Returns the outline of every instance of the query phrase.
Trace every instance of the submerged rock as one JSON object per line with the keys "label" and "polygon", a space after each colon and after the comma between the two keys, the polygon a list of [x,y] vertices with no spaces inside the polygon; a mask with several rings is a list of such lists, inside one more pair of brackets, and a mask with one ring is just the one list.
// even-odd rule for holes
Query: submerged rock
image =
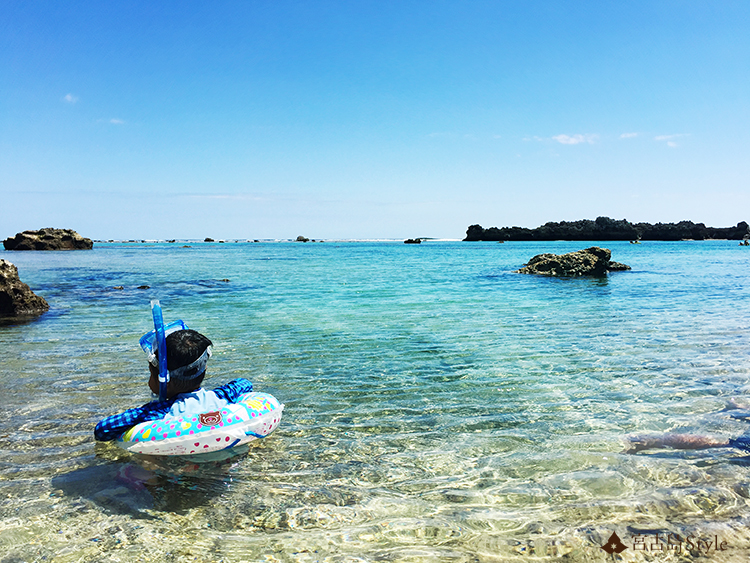
{"label": "submerged rock", "polygon": [[94,243],[91,239],[83,237],[75,231],[68,229],[44,228],[36,231],[30,230],[24,231],[4,240],[3,243],[6,250],[85,250],[92,249]]}
{"label": "submerged rock", "polygon": [[19,279],[17,267],[7,260],[0,259],[0,316],[28,316],[41,314],[49,309],[49,305],[43,297],[37,295],[24,283]]}
{"label": "submerged rock", "polygon": [[616,262],[611,261],[611,250],[594,246],[586,249],[561,255],[546,253],[535,256],[522,268],[516,273],[565,277],[588,276],[604,276],[610,271],[631,270],[629,266]]}

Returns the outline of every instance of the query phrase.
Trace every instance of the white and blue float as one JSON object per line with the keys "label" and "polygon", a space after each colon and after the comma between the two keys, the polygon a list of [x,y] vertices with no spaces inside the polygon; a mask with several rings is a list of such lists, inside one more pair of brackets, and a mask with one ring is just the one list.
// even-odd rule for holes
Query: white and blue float
{"label": "white and blue float", "polygon": [[132,427],[117,440],[119,446],[133,453],[153,455],[190,455],[213,452],[235,447],[257,439],[264,438],[273,432],[280,423],[284,405],[280,404],[271,394],[251,392],[240,396],[237,402],[229,405],[218,411],[177,417],[170,417],[141,423]]}
{"label": "white and blue float", "polygon": [[[256,392],[249,392],[241,395],[236,402],[216,411],[178,416],[169,416],[161,419],[148,421],[133,426],[116,440],[119,446],[130,452],[139,454],[173,456],[209,453],[236,447],[269,436],[280,424],[284,406],[271,394]],[[153,300],[151,304],[158,350],[160,400],[165,400],[169,375],[166,358],[166,334],[171,331],[188,328],[183,321],[176,321],[165,327],[159,300]]]}

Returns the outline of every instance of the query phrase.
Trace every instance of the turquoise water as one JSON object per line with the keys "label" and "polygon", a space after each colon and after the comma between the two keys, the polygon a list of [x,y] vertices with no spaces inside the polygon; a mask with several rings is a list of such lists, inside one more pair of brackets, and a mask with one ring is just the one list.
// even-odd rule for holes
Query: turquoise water
{"label": "turquoise water", "polygon": [[[342,242],[306,243],[97,244],[93,251],[38,253],[6,252],[1,256],[18,265],[22,279],[50,302],[51,311],[33,322],[0,324],[0,391],[5,402],[0,415],[0,561],[308,561],[479,562],[543,560],[611,561],[600,547],[614,530],[629,547],[624,560],[648,560],[653,554],[635,551],[656,533],[719,537],[729,548],[709,555],[712,561],[746,560],[750,550],[750,464],[741,451],[728,448],[693,451],[655,450],[634,455],[621,453],[627,434],[671,431],[737,437],[749,427],[725,409],[728,399],[750,400],[750,251],[731,240],[675,243],[599,243],[634,269],[601,279],[548,279],[512,273],[540,252],[562,253],[589,246],[581,243]],[[99,418],[148,401],[146,361],[136,342],[151,327],[149,300],[159,298],[168,321],[179,317],[214,340],[208,387],[242,376],[287,405],[280,428],[270,437],[224,460],[150,459],[127,454],[110,444],[94,444],[92,430]],[[697,553],[658,552],[659,560],[693,560]]]}

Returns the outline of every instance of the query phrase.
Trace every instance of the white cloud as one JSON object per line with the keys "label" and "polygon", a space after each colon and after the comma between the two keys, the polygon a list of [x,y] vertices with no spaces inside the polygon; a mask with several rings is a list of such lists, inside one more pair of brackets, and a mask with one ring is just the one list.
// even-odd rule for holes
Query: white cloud
{"label": "white cloud", "polygon": [[[467,140],[471,140],[475,141],[481,139],[474,133],[466,133],[442,131],[435,131],[424,136],[428,139],[444,139],[454,141],[462,139]],[[494,138],[500,138],[500,135],[495,135]]]}
{"label": "white cloud", "polygon": [[270,196],[240,193],[236,194],[182,194],[179,196],[191,199],[212,200],[219,200],[252,201],[256,202],[280,200],[285,202],[285,198],[274,195]]}
{"label": "white cloud", "polygon": [[638,133],[632,132],[630,133],[624,133],[620,135],[621,140],[622,139],[629,138],[634,138],[638,136]]}
{"label": "white cloud", "polygon": [[653,140],[660,142],[666,142],[667,146],[671,148],[675,148],[679,146],[675,140],[684,137],[689,136],[686,134],[672,134],[668,135],[663,135],[655,136]]}
{"label": "white cloud", "polygon": [[571,145],[575,145],[583,143],[593,144],[599,136],[594,134],[581,135],[583,134],[578,134],[570,136],[563,134],[551,137],[552,139],[562,144]]}
{"label": "white cloud", "polygon": [[63,99],[65,102],[73,104],[77,102],[79,99],[78,97],[70,93],[68,93]]}
{"label": "white cloud", "polygon": [[684,134],[673,134],[669,135],[662,135],[654,137],[654,140],[659,141],[669,141],[685,136]]}
{"label": "white cloud", "polygon": [[115,118],[113,118],[109,120],[109,123],[116,125],[121,125],[125,123],[124,120],[119,119]]}

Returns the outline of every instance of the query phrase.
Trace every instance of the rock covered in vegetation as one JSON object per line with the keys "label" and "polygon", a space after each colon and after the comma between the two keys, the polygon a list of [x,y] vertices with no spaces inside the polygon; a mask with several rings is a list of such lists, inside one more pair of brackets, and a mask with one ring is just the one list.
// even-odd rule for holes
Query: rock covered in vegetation
{"label": "rock covered in vegetation", "polygon": [[616,262],[611,261],[611,250],[594,246],[586,249],[561,255],[548,253],[535,256],[517,273],[564,277],[591,276],[604,276],[610,271],[631,270],[629,266]]}
{"label": "rock covered in vegetation", "polygon": [[736,240],[741,240],[750,233],[749,223],[743,221],[732,227],[721,228],[707,227],[702,223],[695,224],[690,221],[682,221],[678,223],[665,224],[661,223],[654,224],[642,223],[635,224],[635,228],[639,231],[641,240],[659,240],[664,241],[717,239]]}
{"label": "rock covered in vegetation", "polygon": [[93,248],[93,240],[83,237],[73,230],[67,229],[44,228],[36,231],[30,230],[24,231],[4,240],[3,243],[6,250],[87,250]]}
{"label": "rock covered in vegetation", "polygon": [[535,229],[531,229],[519,227],[504,227],[500,229],[496,227],[485,229],[478,225],[468,227],[466,241],[476,241],[480,240],[491,241],[541,241],[564,240],[631,240],[639,238],[638,233],[632,225],[625,220],[619,221],[600,216],[596,221],[587,220],[572,222],[548,223]]}
{"label": "rock covered in vegetation", "polygon": [[20,280],[16,266],[7,260],[0,259],[0,316],[27,316],[40,314],[48,310],[49,306],[44,298],[33,293],[29,286]]}
{"label": "rock covered in vegetation", "polygon": [[565,240],[579,241],[616,240],[651,240],[674,241],[688,239],[696,240],[715,239],[742,240],[750,231],[747,221],[740,222],[734,227],[721,228],[707,227],[702,223],[687,221],[666,224],[632,223],[626,220],[615,220],[608,217],[599,217],[594,221],[590,220],[551,222],[534,229],[518,227],[509,227],[484,229],[481,225],[472,225],[467,229],[465,241],[542,241]]}

